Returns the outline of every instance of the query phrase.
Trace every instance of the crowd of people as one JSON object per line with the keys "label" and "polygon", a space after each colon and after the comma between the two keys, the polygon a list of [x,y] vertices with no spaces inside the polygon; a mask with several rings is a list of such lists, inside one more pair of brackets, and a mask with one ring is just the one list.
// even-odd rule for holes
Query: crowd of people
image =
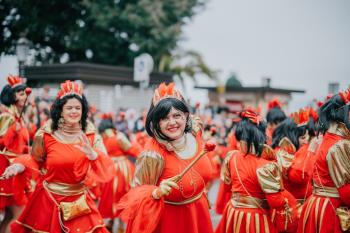
{"label": "crowd of people", "polygon": [[[345,232],[350,230],[350,114],[350,89],[329,97],[315,108],[308,106],[288,115],[283,111],[281,103],[276,99],[270,102],[266,117],[262,117],[257,109],[247,106],[240,112],[231,113],[225,108],[203,108],[198,104],[191,107],[172,83],[158,85],[149,106],[139,113],[132,109],[122,109],[115,113],[103,113],[88,104],[81,83],[72,81],[62,83],[56,97],[51,99],[48,88],[44,88],[41,96],[34,97],[22,78],[15,76],[8,76],[8,84],[1,90],[0,127],[0,203],[1,217],[0,232],[26,233],[31,232],[75,232],[182,233],[277,232]],[[208,203],[207,193],[215,180],[220,180],[216,203]],[[212,204],[216,212],[222,216],[218,226],[213,227],[209,209]]]}

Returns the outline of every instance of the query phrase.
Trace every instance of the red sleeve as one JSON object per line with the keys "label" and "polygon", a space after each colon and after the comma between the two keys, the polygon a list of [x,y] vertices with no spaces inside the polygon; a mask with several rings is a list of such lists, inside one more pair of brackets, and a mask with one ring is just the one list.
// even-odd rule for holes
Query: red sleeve
{"label": "red sleeve", "polygon": [[16,125],[15,123],[10,126],[5,134],[2,138],[3,143],[6,148],[17,154],[28,153],[28,132],[26,128],[21,128],[20,131],[16,131]]}
{"label": "red sleeve", "polygon": [[158,187],[151,185],[142,185],[132,189],[126,194],[122,197],[117,206],[117,214],[124,222],[128,222],[129,233],[153,233],[158,225],[164,209],[164,204],[163,199],[157,200],[153,199],[152,194],[153,190]]}
{"label": "red sleeve", "polygon": [[114,164],[111,158],[103,153],[103,152],[96,150],[94,151],[96,151],[98,155],[96,160],[90,161],[91,166],[86,179],[86,183],[89,187],[90,182],[93,183],[104,183],[108,182],[113,178],[115,173],[115,169]]}
{"label": "red sleeve", "polygon": [[277,193],[271,194],[266,194],[267,201],[272,209],[272,220],[274,224],[278,230],[278,232],[296,232],[297,227],[299,218],[298,215],[298,204],[296,200],[293,195],[286,190]]}
{"label": "red sleeve", "polygon": [[132,141],[131,146],[126,152],[127,154],[131,156],[136,157],[140,154],[141,150],[141,148],[137,143],[133,142]]}
{"label": "red sleeve", "polygon": [[347,184],[339,188],[338,187],[338,191],[340,196],[341,201],[345,203],[347,205],[345,206],[350,206],[350,184]]}

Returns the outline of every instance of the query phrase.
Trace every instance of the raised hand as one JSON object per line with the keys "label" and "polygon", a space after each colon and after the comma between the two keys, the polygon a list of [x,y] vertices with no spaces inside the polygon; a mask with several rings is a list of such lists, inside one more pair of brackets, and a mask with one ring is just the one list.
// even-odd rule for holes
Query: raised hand
{"label": "raised hand", "polygon": [[170,179],[166,179],[162,181],[161,182],[159,186],[152,192],[152,195],[154,199],[159,199],[164,196],[167,195],[169,195],[173,187],[174,188],[178,189],[179,188],[177,184],[173,180],[171,177]]}
{"label": "raised hand", "polygon": [[7,167],[3,173],[0,177],[1,180],[6,179],[7,179],[16,175],[24,171],[25,169],[25,168],[22,164],[16,163],[13,164]]}
{"label": "raised hand", "polygon": [[98,155],[97,154],[94,150],[89,141],[87,137],[83,132],[79,137],[79,139],[81,143],[80,145],[75,145],[76,149],[77,148],[85,154],[89,160],[96,160]]}

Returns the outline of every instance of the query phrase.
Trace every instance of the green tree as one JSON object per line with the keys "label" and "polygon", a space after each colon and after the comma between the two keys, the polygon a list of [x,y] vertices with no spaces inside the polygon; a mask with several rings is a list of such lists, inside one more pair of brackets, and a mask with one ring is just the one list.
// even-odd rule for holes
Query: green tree
{"label": "green tree", "polygon": [[69,61],[85,61],[108,64],[132,66],[134,57],[145,52],[151,54],[157,65],[163,54],[168,54],[175,48],[180,38],[182,26],[204,7],[204,0],[98,0],[78,0],[74,1],[68,0],[52,0],[48,1],[32,0],[0,0],[0,19],[2,23],[0,27],[0,50],[5,54],[15,54],[15,44],[21,33],[26,33],[26,37],[33,42],[36,60],[45,63],[59,62],[63,55],[69,57]]}
{"label": "green tree", "polygon": [[159,64],[158,70],[162,72],[167,72],[172,73],[179,78],[182,84],[184,91],[186,91],[186,88],[183,81],[187,78],[191,78],[195,83],[196,81],[195,77],[198,75],[203,75],[209,78],[217,81],[217,71],[212,70],[206,63],[198,52],[191,50],[176,50],[170,54],[164,54],[161,58]]}

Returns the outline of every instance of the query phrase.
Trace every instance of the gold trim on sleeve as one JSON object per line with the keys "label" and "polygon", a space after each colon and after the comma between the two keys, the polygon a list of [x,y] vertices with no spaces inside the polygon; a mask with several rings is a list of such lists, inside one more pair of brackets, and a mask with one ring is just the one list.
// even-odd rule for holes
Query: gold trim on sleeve
{"label": "gold trim on sleeve", "polygon": [[256,171],[259,184],[262,189],[264,193],[276,193],[282,190],[283,189],[283,185],[281,176],[281,172],[280,168],[277,163],[273,162],[271,162],[257,169],[257,171]]}
{"label": "gold trim on sleeve", "polygon": [[339,141],[330,148],[326,157],[329,172],[332,179],[336,187],[338,188],[346,184],[350,184],[350,141],[345,139]]}
{"label": "gold trim on sleeve", "polygon": [[141,153],[137,160],[136,165],[135,171],[134,182],[137,185],[142,185],[147,184],[152,185],[156,185],[159,178],[162,173],[164,166],[164,160],[160,154],[154,151],[149,150]]}

